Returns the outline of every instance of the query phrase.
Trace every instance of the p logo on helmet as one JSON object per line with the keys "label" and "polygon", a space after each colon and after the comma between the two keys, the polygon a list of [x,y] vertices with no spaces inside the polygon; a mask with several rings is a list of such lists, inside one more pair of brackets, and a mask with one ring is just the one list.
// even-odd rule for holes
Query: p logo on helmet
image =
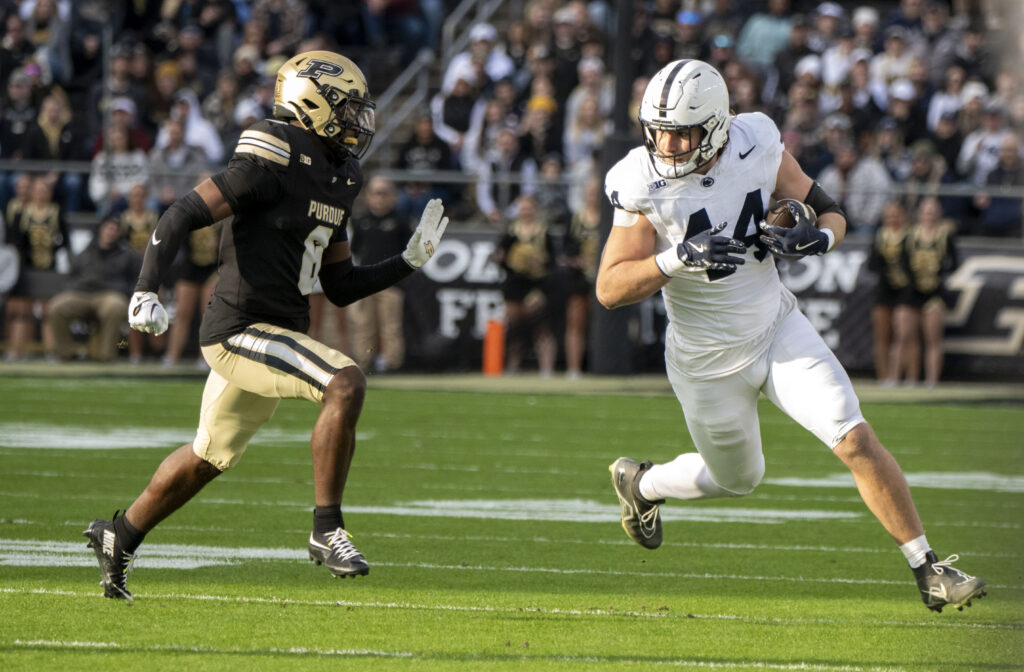
{"label": "p logo on helmet", "polygon": [[317,59],[309,60],[305,68],[297,73],[296,76],[310,78],[316,80],[322,75],[337,77],[341,75],[344,71],[343,67],[335,63]]}

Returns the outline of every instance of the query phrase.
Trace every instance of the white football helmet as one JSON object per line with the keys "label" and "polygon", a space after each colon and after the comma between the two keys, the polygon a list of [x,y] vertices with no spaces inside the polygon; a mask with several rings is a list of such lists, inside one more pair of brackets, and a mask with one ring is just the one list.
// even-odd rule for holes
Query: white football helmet
{"label": "white football helmet", "polygon": [[[714,67],[700,60],[677,60],[660,69],[648,84],[641,102],[638,115],[643,132],[644,141],[657,174],[667,178],[678,178],[689,174],[709,163],[726,143],[731,119],[729,112],[729,96],[724,79]],[[662,154],[657,147],[657,132],[661,130],[689,134],[691,151],[674,154]],[[695,128],[700,135],[699,140],[692,137]]]}

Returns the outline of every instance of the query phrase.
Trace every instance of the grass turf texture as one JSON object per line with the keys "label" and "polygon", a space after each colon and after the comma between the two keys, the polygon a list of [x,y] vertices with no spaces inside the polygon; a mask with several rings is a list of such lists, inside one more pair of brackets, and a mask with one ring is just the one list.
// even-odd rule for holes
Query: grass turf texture
{"label": "grass turf texture", "polygon": [[1020,406],[864,404],[864,412],[908,474],[930,541],[940,554],[960,553],[958,566],[987,580],[990,595],[968,609],[935,614],[923,608],[902,556],[862,504],[840,462],[767,402],[759,406],[767,461],[766,481],[747,498],[666,505],[665,546],[651,553],[627,541],[606,466],[621,455],[665,461],[691,448],[677,403],[673,397],[578,396],[391,390],[371,385],[359,429],[358,448],[345,497],[346,521],[372,568],[369,577],[341,581],[305,559],[313,498],[308,439],[318,409],[306,402],[284,401],[237,468],[219,478],[148,536],[129,582],[134,604],[103,599],[94,558],[80,534],[89,521],[129,505],[163,457],[193,433],[202,387],[198,382],[0,378],[0,659],[5,670],[79,669],[302,670],[341,665],[360,670],[587,670],[659,668],[746,670],[1021,670],[1024,666],[1024,539],[1022,535],[1024,410]]}

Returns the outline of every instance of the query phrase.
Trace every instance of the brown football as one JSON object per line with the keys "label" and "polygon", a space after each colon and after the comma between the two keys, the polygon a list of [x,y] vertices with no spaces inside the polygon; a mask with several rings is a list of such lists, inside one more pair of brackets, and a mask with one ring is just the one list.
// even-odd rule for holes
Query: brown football
{"label": "brown football", "polygon": [[779,199],[769,210],[765,217],[765,221],[769,224],[783,228],[791,228],[795,226],[797,222],[797,218],[800,217],[810,220],[813,224],[816,218],[815,214],[812,208],[803,202],[793,199]]}

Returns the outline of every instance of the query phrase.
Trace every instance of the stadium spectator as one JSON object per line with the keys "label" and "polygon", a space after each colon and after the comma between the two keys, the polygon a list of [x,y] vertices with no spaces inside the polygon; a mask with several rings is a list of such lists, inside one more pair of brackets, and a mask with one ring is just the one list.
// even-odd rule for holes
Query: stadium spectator
{"label": "stadium spectator", "polygon": [[201,101],[201,116],[210,122],[216,130],[224,147],[233,147],[240,131],[237,126],[234,119],[235,110],[240,99],[237,81],[230,70],[223,70],[217,78],[214,90]]}
{"label": "stadium spectator", "polygon": [[736,41],[731,35],[725,34],[717,34],[709,42],[709,46],[710,52],[708,58],[708,62],[712,64],[717,68],[724,71],[727,65],[737,58],[736,49]]}
{"label": "stadium spectator", "polygon": [[925,115],[920,106],[916,104],[918,100],[918,91],[908,79],[899,79],[890,84],[887,105],[887,118],[892,120],[897,126],[903,138],[904,142],[908,144],[927,136],[927,129]]}
{"label": "stadium spectator", "polygon": [[834,164],[824,169],[818,179],[823,189],[834,196],[847,213],[850,230],[869,232],[878,224],[892,184],[892,180],[882,163],[870,155],[861,155],[856,146],[850,141],[840,147],[836,155]]}
{"label": "stadium spectator", "polygon": [[[242,44],[234,51],[231,71],[236,81],[239,92],[244,96],[249,94],[251,88],[255,86],[260,77],[260,72],[263,65],[258,48],[251,44]],[[247,26],[254,25],[250,22]]]}
{"label": "stadium spectator", "polygon": [[879,15],[877,9],[868,5],[861,5],[854,10],[851,20],[852,27],[854,34],[854,45],[856,49],[864,49],[873,53],[880,50],[880,45],[878,36],[879,24]]}
{"label": "stadium spectator", "polygon": [[568,123],[565,129],[562,145],[567,165],[571,167],[584,160],[588,160],[593,153],[601,148],[611,133],[611,124],[606,115],[601,113],[598,98],[589,95],[581,101],[576,114]]}
{"label": "stadium spectator", "polygon": [[517,213],[511,220],[495,252],[496,261],[506,270],[506,276],[502,289],[504,301],[507,340],[506,373],[515,374],[521,370],[526,342],[531,336],[541,377],[550,377],[554,371],[557,343],[550,328],[549,278],[555,258],[554,239],[540,213],[534,197],[524,193],[517,200]]}
{"label": "stadium spectator", "polygon": [[602,198],[601,185],[599,179],[591,178],[585,185],[583,207],[573,212],[563,248],[564,256],[563,264],[568,268],[566,318],[566,328],[564,337],[567,378],[577,379],[582,373],[587,341],[590,307],[593,296],[601,245],[600,224],[600,210]]}
{"label": "stadium spectator", "polygon": [[985,28],[979,21],[971,21],[962,32],[960,39],[955,42],[955,48],[952,54],[951,64],[959,65],[964,69],[969,80],[976,80],[991,83],[995,77],[997,55],[993,53],[986,43]]}
{"label": "stadium spectator", "polygon": [[[222,160],[224,152],[223,142],[212,123],[202,117],[200,106],[195,92],[191,89],[186,87],[179,90],[175,97],[175,102],[171,112],[171,118],[180,122],[184,132],[184,144],[202,149],[209,163],[217,164]],[[154,145],[156,149],[166,148],[170,140],[170,133],[168,128],[165,124],[158,133]]]}
{"label": "stadium spectator", "polygon": [[768,69],[764,91],[765,100],[774,102],[778,97],[785,96],[796,79],[795,73],[797,64],[805,57],[814,53],[808,44],[810,32],[806,18],[802,15],[796,15],[791,18],[789,38],[785,46],[779,50],[775,57],[772,68]]}
{"label": "stadium spectator", "polygon": [[[395,285],[353,303],[347,309],[350,323],[353,357],[364,372],[384,373],[400,369],[404,363],[405,347],[403,327],[404,293],[400,286]],[[406,213],[397,209],[397,194],[394,184],[384,177],[373,177],[367,184],[365,192],[367,210],[351,219],[351,250],[356,262],[362,265],[375,264],[402,252],[411,233]]]}
{"label": "stadium spectator", "polygon": [[[0,113],[0,159],[18,159],[22,158],[26,137],[38,117],[39,109],[33,100],[30,78],[21,69],[11,74],[7,83],[7,95]],[[15,176],[8,173],[5,181],[6,193],[10,193]]]}
{"label": "stadium spectator", "polygon": [[815,20],[814,30],[809,40],[810,47],[817,53],[822,54],[836,46],[844,31],[848,32],[847,39],[852,39],[852,33],[845,21],[845,13],[841,5],[836,2],[827,1],[819,4],[814,14]]}
{"label": "stadium spectator", "polygon": [[940,90],[935,92],[930,99],[927,116],[927,124],[929,131],[935,131],[943,114],[951,113],[956,114],[963,107],[963,90],[966,79],[965,72],[961,66],[953,65],[945,72],[944,87]]}
{"label": "stadium spectator", "polygon": [[[83,161],[89,158],[85,148],[84,130],[75,120],[66,96],[60,88],[54,88],[50,94],[43,99],[38,118],[26,134],[22,157],[27,160],[58,161]],[[54,170],[46,177],[55,187],[55,193],[65,212],[77,212],[80,208],[84,178],[82,173],[71,171],[61,172]]]}
{"label": "stadium spectator", "polygon": [[[905,176],[896,176],[906,190],[900,199],[907,212],[916,212],[921,201],[928,194],[938,193],[944,185],[954,181],[943,158],[937,154],[934,144],[929,139],[920,139],[909,145],[909,167]],[[946,198],[940,198],[943,214],[947,217],[962,216],[963,213],[958,210],[958,205],[952,198],[947,205]]]}
{"label": "stadium spectator", "polygon": [[569,95],[579,82],[578,65],[582,57],[582,46],[580,38],[585,27],[581,22],[582,17],[569,6],[564,6],[553,13],[553,37],[550,45],[554,66],[551,80],[555,87],[554,96],[559,106],[563,110]]}
{"label": "stadium spectator", "polygon": [[1006,111],[997,103],[988,103],[985,107],[982,127],[966,137],[957,160],[957,171],[969,182],[977,186],[984,185],[988,175],[997,165],[1001,148],[1005,139],[1011,132],[1006,126]]}
{"label": "stadium spectator", "polygon": [[8,13],[4,22],[4,33],[0,41],[0,87],[6,88],[10,77],[15,71],[20,69],[31,59],[35,49],[34,45],[28,40],[25,29],[25,21],[15,12]]}
{"label": "stadium spectator", "polygon": [[368,0],[364,5],[364,26],[369,44],[376,47],[388,47],[401,53],[400,63],[403,67],[408,65],[421,50],[426,49],[431,42],[430,28],[420,8],[421,0]]}
{"label": "stadium spectator", "polygon": [[534,94],[528,99],[519,128],[521,152],[539,164],[543,157],[552,153],[561,153],[562,149],[563,132],[558,104],[553,95],[555,90],[551,87],[543,86],[548,80],[538,79],[533,82]]}
{"label": "stadium spectator", "polygon": [[447,143],[453,154],[460,155],[462,151],[473,117],[481,112],[474,110],[477,106],[482,108],[485,104],[477,92],[478,77],[471,61],[464,61],[456,72],[446,75],[445,84],[440,92],[431,99],[430,107],[435,131],[438,137]]}
{"label": "stadium spectator", "polygon": [[677,22],[674,34],[675,50],[675,59],[699,58],[703,49],[701,34],[701,15],[698,11],[684,10],[678,13],[676,18]]}
{"label": "stadium spectator", "polygon": [[767,0],[767,12],[757,12],[747,20],[740,31],[736,41],[736,53],[742,60],[764,72],[773,64],[776,56],[789,42],[791,30],[790,0]]}
{"label": "stadium spectator", "polygon": [[292,53],[305,33],[307,21],[307,10],[305,0],[253,0],[250,21],[266,28],[266,43],[262,53],[267,56],[285,55]]}
{"label": "stadium spectator", "polygon": [[[453,171],[458,169],[458,164],[448,145],[434,134],[432,119],[429,115],[421,115],[414,121],[412,136],[399,148],[395,164],[395,168],[420,174],[425,180],[420,182],[404,182],[399,192],[398,208],[405,212],[420,212],[431,198],[441,198],[450,209],[461,197],[459,186],[444,182],[437,182],[425,179],[440,172]],[[463,149],[468,149],[468,143]]]}
{"label": "stadium spectator", "polygon": [[[1024,206],[1020,197],[996,196],[983,191],[975,196],[974,204],[982,213],[980,227],[974,232],[976,235],[1006,237],[1020,239],[1022,235],[1022,218],[1024,218]],[[1019,187],[1024,184],[1024,168],[1022,164],[1020,135],[1009,133],[1004,137],[1000,146],[998,164],[986,177],[986,187]]]}
{"label": "stadium spectator", "polygon": [[872,58],[870,66],[870,74],[872,80],[887,87],[897,80],[909,78],[910,64],[914,56],[908,48],[908,40],[906,30],[900,26],[894,25],[885,30],[884,50]]}
{"label": "stadium spectator", "polygon": [[149,189],[147,185],[141,183],[132,186],[127,195],[127,207],[120,213],[119,218],[122,234],[136,253],[141,257],[144,253],[151,236],[156,227],[160,213],[150,206]]}
{"label": "stadium spectator", "polygon": [[[473,71],[469,67],[474,60],[482,64],[487,77],[492,83],[514,74],[515,66],[511,58],[497,46],[498,37],[496,29],[491,24],[479,23],[471,28],[469,34],[469,49],[455,55],[449,64],[442,81],[442,90],[450,91],[454,88],[456,79],[467,76],[467,73]],[[471,83],[475,86],[484,84],[474,76]]]}
{"label": "stadium spectator", "polygon": [[963,136],[959,131],[957,120],[958,115],[956,112],[946,111],[939,118],[934,132],[929,134],[929,138],[933,143],[938,154],[942,157],[952,177],[959,181],[960,177],[957,171],[957,161],[963,142]]}
{"label": "stadium spectator", "polygon": [[[118,128],[124,131],[129,135],[132,146],[148,153],[152,146],[152,135],[143,127],[138,118],[136,105],[130,97],[119,97],[109,101],[109,107],[107,111],[107,118],[110,128]],[[94,135],[92,146],[91,156],[94,157],[103,150],[106,142],[106,125]]]}
{"label": "stadium spectator", "polygon": [[957,266],[958,262],[953,224],[941,218],[941,208],[937,198],[929,197],[922,201],[917,211],[915,221],[908,232],[905,243],[905,261],[909,282],[901,297],[895,314],[896,328],[904,384],[912,386],[917,384],[920,375],[923,341],[924,381],[927,387],[935,387],[940,379],[944,356],[943,334],[947,299],[945,285],[946,278]]}
{"label": "stadium spectator", "polygon": [[900,352],[895,334],[895,311],[900,298],[909,283],[904,257],[904,247],[908,226],[906,211],[899,201],[893,200],[885,204],[881,223],[872,239],[872,245],[868,260],[868,269],[877,276],[872,310],[873,340],[873,350],[876,379],[884,386],[892,386],[897,383],[900,372]]}
{"label": "stadium spectator", "polygon": [[89,127],[96,133],[103,127],[105,112],[112,107],[112,102],[119,98],[130,98],[134,106],[133,114],[136,119],[146,119],[149,115],[146,105],[145,92],[134,80],[131,74],[131,54],[127,45],[119,44],[114,46],[109,55],[109,75],[104,79],[96,82],[90,91],[87,106],[87,120]]}
{"label": "stadium spectator", "polygon": [[541,218],[548,222],[554,232],[564,231],[569,225],[572,214],[570,205],[569,186],[565,181],[561,156],[554,152],[544,156],[540,159],[537,185],[534,195]]}
{"label": "stadium spectator", "polygon": [[[129,298],[141,265],[141,259],[122,236],[120,225],[115,217],[106,217],[99,224],[91,242],[82,252],[72,258],[67,287],[51,299],[47,319],[54,338],[54,353],[60,361],[69,361],[74,355],[76,347],[70,324],[77,320],[95,323],[95,331],[90,339],[89,359],[101,362],[109,362],[115,359],[122,326],[126,320]],[[133,359],[138,358],[139,353],[131,353]]]}
{"label": "stadium spectator", "polygon": [[148,183],[148,159],[144,151],[133,146],[128,131],[118,126],[111,126],[107,142],[107,148],[94,156],[88,182],[88,193],[93,203],[104,212],[124,207],[127,194],[134,185]]}
{"label": "stadium spectator", "polygon": [[578,67],[579,83],[572,91],[565,103],[563,126],[568,126],[577,116],[579,108],[584,98],[593,97],[598,101],[598,113],[604,118],[610,117],[614,100],[614,83],[612,78],[606,77],[604,63],[600,58],[589,57],[581,59]]}
{"label": "stadium spectator", "polygon": [[68,229],[60,207],[52,200],[52,188],[46,179],[23,176],[16,184],[15,195],[8,204],[5,212],[6,228],[5,243],[14,247],[19,255],[19,278],[8,294],[6,303],[7,339],[6,361],[19,361],[28,358],[28,350],[35,337],[36,316],[42,319],[41,331],[44,350],[49,354],[53,349],[53,335],[46,322],[47,306],[57,280],[58,260],[61,254],[67,255]]}
{"label": "stadium spectator", "polygon": [[498,131],[493,145],[488,149],[484,159],[479,168],[480,172],[476,188],[476,201],[481,211],[494,227],[503,227],[506,220],[514,217],[516,213],[517,201],[520,194],[528,195],[535,192],[538,168],[534,159],[521,152],[517,130],[513,127],[505,127]]}
{"label": "stadium spectator", "polygon": [[[176,200],[189,192],[196,185],[198,176],[208,167],[210,162],[202,148],[186,143],[184,126],[181,120],[172,118],[166,121],[161,128],[157,146],[150,152],[147,173],[149,177],[149,186],[156,200],[158,209],[162,212]],[[165,144],[161,147],[159,141],[161,137],[165,138]]]}
{"label": "stadium spectator", "polygon": [[170,118],[176,94],[182,87],[181,69],[178,60],[172,58],[163,61],[155,68],[151,84],[147,86],[146,91],[148,115],[147,122],[152,126],[151,130],[155,133],[164,122]]}
{"label": "stadium spectator", "polygon": [[44,84],[59,83],[65,82],[71,77],[72,71],[69,43],[70,28],[69,23],[69,11],[65,11],[63,17],[58,10],[56,0],[36,0],[21,4],[22,18],[26,19],[25,30],[28,41],[34,46],[34,60],[42,69],[41,77]]}

